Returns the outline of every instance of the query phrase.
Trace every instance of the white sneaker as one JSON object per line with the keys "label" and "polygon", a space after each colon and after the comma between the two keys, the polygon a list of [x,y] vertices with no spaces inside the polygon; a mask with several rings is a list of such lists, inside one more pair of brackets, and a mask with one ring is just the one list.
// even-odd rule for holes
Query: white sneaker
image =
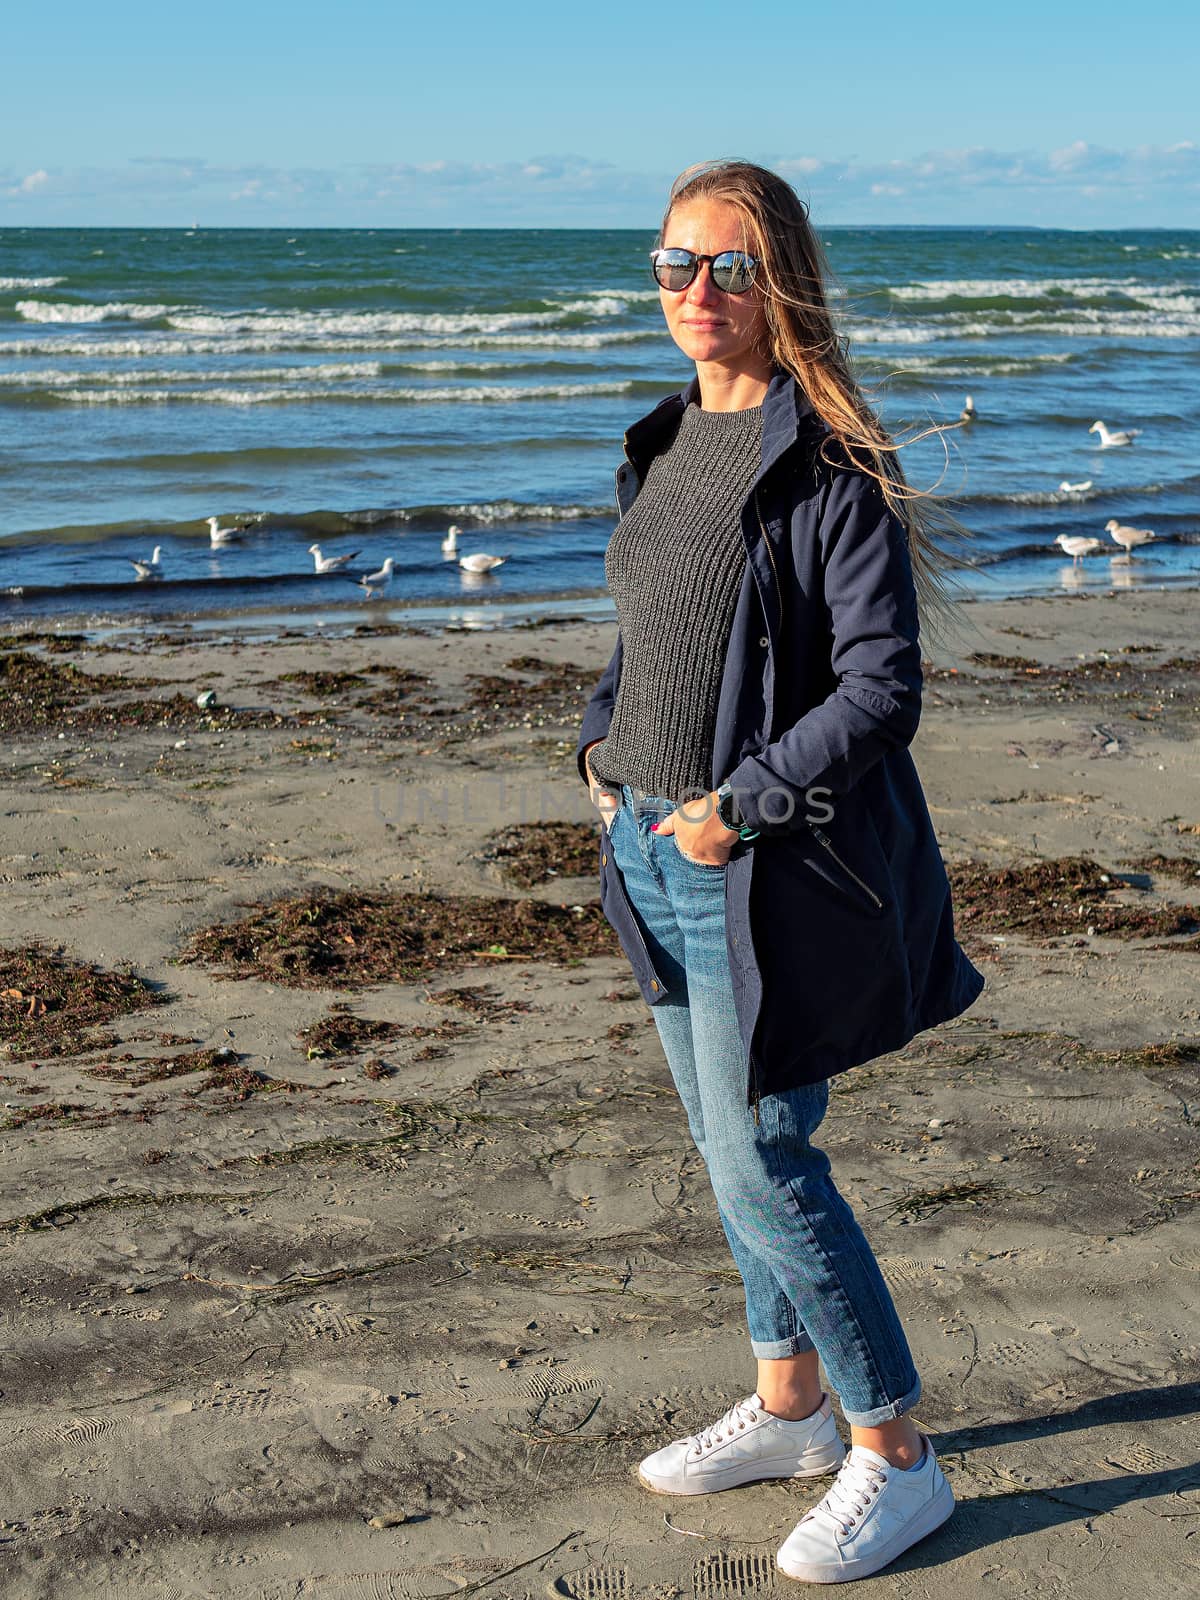
{"label": "white sneaker", "polygon": [[795,1421],[780,1418],[767,1411],[760,1396],[756,1393],[739,1402],[701,1433],[674,1441],[642,1461],[637,1472],[643,1485],[659,1493],[686,1495],[707,1494],[759,1480],[801,1478],[834,1472],[845,1458],[845,1447],[838,1435],[828,1394],[823,1394],[819,1408],[809,1417]]}
{"label": "white sneaker", "polygon": [[955,1499],[926,1436],[924,1459],[909,1472],[895,1468],[880,1454],[858,1444],[852,1447],[835,1481],[820,1503],[804,1516],[777,1553],[777,1565],[786,1575],[806,1582],[827,1583],[850,1581],[874,1574],[947,1520],[954,1510]]}

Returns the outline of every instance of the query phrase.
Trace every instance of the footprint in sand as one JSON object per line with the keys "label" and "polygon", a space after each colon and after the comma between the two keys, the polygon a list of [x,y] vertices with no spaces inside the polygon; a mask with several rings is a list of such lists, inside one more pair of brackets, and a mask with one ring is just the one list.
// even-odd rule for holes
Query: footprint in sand
{"label": "footprint in sand", "polygon": [[999,1342],[988,1347],[984,1352],[981,1359],[985,1363],[998,1366],[1031,1367],[1036,1362],[1037,1352],[1029,1345],[1016,1340]]}
{"label": "footprint in sand", "polygon": [[568,1600],[628,1600],[630,1592],[628,1568],[620,1567],[593,1567],[557,1577],[549,1586],[548,1591],[551,1596],[564,1597]]}
{"label": "footprint in sand", "polygon": [[1105,1460],[1112,1465],[1133,1472],[1164,1471],[1178,1464],[1168,1455],[1141,1444],[1134,1443],[1129,1446],[1107,1454]]}
{"label": "footprint in sand", "polygon": [[696,1600],[722,1600],[728,1596],[754,1595],[765,1592],[778,1592],[777,1578],[778,1574],[773,1555],[764,1552],[754,1551],[744,1553],[718,1552],[697,1562],[693,1572],[693,1590]]}
{"label": "footprint in sand", "polygon": [[905,1256],[879,1257],[879,1264],[888,1282],[901,1287],[909,1286],[920,1287],[926,1280],[947,1269],[947,1262],[939,1258],[922,1259]]}

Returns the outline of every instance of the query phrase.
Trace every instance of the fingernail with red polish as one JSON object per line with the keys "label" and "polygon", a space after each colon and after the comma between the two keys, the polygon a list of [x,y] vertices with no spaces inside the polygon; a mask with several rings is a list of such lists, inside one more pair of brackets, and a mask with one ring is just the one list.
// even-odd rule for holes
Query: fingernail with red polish
{"label": "fingernail with red polish", "polygon": [[654,823],[651,828],[651,831],[657,832],[659,825]]}

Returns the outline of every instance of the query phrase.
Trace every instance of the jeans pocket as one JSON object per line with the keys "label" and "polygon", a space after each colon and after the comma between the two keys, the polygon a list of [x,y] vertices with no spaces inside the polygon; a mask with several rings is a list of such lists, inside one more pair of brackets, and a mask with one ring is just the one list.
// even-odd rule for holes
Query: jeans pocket
{"label": "jeans pocket", "polygon": [[714,863],[708,863],[702,862],[685,853],[679,844],[677,835],[673,833],[671,837],[675,840],[676,851],[679,857],[690,866],[704,873],[723,873],[728,862]]}

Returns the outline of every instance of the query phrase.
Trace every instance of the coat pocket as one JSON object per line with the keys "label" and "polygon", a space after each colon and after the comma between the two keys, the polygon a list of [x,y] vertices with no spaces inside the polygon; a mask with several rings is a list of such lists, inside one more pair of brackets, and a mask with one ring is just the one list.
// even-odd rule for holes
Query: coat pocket
{"label": "coat pocket", "polygon": [[859,872],[849,865],[827,834],[814,824],[809,824],[809,831],[818,848],[818,855],[805,859],[817,875],[832,885],[870,915],[881,915],[886,909],[886,901]]}

